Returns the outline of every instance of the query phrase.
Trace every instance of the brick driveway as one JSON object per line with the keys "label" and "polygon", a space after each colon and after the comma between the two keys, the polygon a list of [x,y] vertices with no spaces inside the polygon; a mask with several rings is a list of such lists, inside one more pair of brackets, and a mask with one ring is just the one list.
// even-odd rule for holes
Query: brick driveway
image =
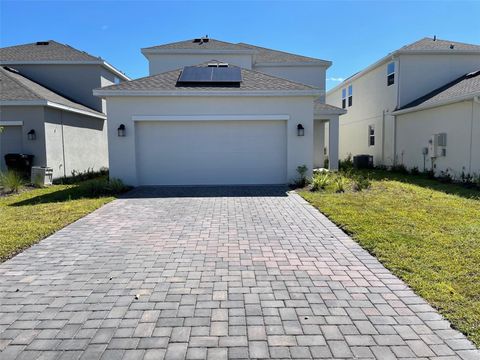
{"label": "brick driveway", "polygon": [[143,188],[135,191],[129,198],[117,200],[60,231],[0,266],[0,351],[0,359],[127,359],[326,358],[372,358],[479,359],[480,355],[465,337],[451,328],[448,322],[328,220],[295,194],[286,195],[283,188],[214,188],[194,189]]}

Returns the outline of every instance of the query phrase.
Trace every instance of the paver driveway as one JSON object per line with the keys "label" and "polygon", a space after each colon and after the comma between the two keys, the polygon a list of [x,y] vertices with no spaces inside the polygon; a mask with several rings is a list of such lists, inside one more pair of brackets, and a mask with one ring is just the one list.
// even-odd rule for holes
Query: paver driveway
{"label": "paver driveway", "polygon": [[0,359],[68,358],[97,359],[144,359],[307,358],[391,358],[480,359],[479,354],[464,336],[449,327],[449,323],[328,220],[294,193],[286,196],[283,188],[209,188],[201,189],[145,188],[136,190],[129,198],[115,201],[62,230],[0,266],[0,343]]}

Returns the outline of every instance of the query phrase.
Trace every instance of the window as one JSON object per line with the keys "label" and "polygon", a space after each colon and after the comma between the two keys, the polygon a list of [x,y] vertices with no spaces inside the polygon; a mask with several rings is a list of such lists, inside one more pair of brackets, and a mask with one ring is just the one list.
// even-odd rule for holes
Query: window
{"label": "window", "polygon": [[345,109],[346,107],[346,89],[344,89],[346,88],[342,89],[342,108]]}
{"label": "window", "polygon": [[348,105],[350,108],[353,104],[353,92],[352,85],[349,85],[348,90]]}
{"label": "window", "polygon": [[392,62],[387,65],[387,86],[393,85],[395,82],[395,64],[396,63]]}
{"label": "window", "polygon": [[370,125],[369,127],[368,125],[368,145],[370,146],[374,146],[375,144],[375,129],[374,125]]}
{"label": "window", "polygon": [[114,77],[114,82],[115,84],[119,84],[120,83],[120,79],[118,77]]}

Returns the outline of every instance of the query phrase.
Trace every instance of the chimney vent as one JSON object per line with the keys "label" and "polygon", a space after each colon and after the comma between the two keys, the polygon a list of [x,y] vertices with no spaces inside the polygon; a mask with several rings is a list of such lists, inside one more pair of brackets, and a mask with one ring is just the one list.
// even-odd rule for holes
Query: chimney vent
{"label": "chimney vent", "polygon": [[47,41],[40,41],[35,43],[37,44],[35,45],[49,45],[49,42]]}

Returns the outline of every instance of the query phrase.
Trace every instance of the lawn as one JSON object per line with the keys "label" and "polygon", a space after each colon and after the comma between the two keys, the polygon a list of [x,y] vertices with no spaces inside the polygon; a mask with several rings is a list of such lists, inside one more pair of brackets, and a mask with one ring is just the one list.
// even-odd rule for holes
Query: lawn
{"label": "lawn", "polygon": [[336,193],[326,190],[317,192],[299,191],[301,195],[347,232],[363,247],[379,259],[385,266],[411,286],[415,292],[424,298],[450,320],[454,327],[466,334],[476,345],[480,347],[480,191],[470,190],[457,185],[440,183],[421,176],[401,175],[378,171],[371,174],[372,179],[371,188],[360,192],[347,191],[343,193]]}
{"label": "lawn", "polygon": [[91,180],[80,184],[70,185],[55,185],[47,188],[35,189],[8,196],[0,197],[0,262],[4,261],[42,239],[91,212],[116,198],[110,195],[101,195],[95,192],[98,182]]}

